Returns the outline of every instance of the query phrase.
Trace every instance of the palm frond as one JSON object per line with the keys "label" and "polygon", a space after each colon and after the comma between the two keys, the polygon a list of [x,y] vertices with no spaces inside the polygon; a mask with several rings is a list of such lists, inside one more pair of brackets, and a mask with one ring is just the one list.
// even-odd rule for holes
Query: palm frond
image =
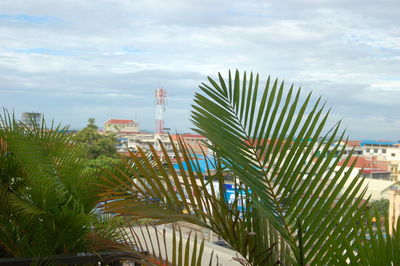
{"label": "palm frond", "polygon": [[375,209],[372,215],[368,210],[363,218],[352,225],[354,229],[351,233],[353,236],[353,241],[349,241],[348,239],[341,239],[341,241],[347,245],[347,252],[343,254],[338,259],[345,259],[349,264],[368,265],[395,265],[400,259],[400,252],[399,254],[400,246],[400,223],[394,224],[392,229],[389,225],[389,218],[387,214],[383,216],[379,215],[378,211]]}
{"label": "palm frond", "polygon": [[[120,237],[117,242],[102,238],[97,235],[90,236],[90,239],[93,244],[93,248],[97,250],[117,251],[129,254],[126,259],[130,261],[141,263],[143,265],[172,265],[176,266],[185,265],[204,265],[205,259],[203,258],[204,246],[204,239],[199,241],[196,233],[193,238],[191,231],[188,236],[183,236],[182,232],[179,226],[174,226],[170,229],[160,228],[159,226],[147,224],[141,225],[134,225],[128,222],[125,227],[120,228]],[[211,263],[215,256],[211,255],[208,261]],[[219,264],[210,264],[214,266]]]}
{"label": "palm frond", "polygon": [[[334,144],[338,136],[340,142],[344,137],[345,132],[339,134],[339,123],[320,141],[319,147],[317,142],[323,132],[329,112],[323,114],[324,105],[320,106],[320,98],[311,107],[310,113],[306,114],[311,95],[309,94],[303,104],[299,104],[300,88],[295,94],[292,85],[284,98],[284,83],[272,82],[268,77],[264,90],[259,92],[259,76],[251,73],[248,83],[246,72],[242,77],[237,70],[233,78],[230,72],[227,83],[220,73],[217,81],[209,78],[209,83],[200,85],[203,94],[197,93],[193,107],[192,120],[196,127],[194,130],[208,138],[215,146],[214,151],[220,156],[227,167],[235,172],[240,180],[255,192],[251,195],[255,205],[287,242],[290,246],[299,263],[304,259],[306,263],[318,263],[329,260],[329,249],[331,245],[338,245],[338,251],[347,248],[337,243],[337,239],[344,235],[348,236],[349,230],[345,226],[355,219],[353,214],[356,209],[364,208],[366,203],[353,199],[357,197],[361,198],[365,192],[361,178],[356,178],[345,190],[344,185],[348,179],[353,166],[345,173],[343,165],[337,173],[335,169],[344,153],[344,147],[339,150],[339,144]],[[302,220],[302,246],[297,242],[298,219]],[[317,157],[317,152],[321,149],[324,156]],[[333,146],[332,153],[327,150]]]}
{"label": "palm frond", "polygon": [[[302,101],[301,90],[295,90],[292,85],[286,93],[284,83],[267,79],[265,87],[261,89],[259,75],[240,75],[237,70],[233,77],[229,71],[227,81],[219,74],[216,80],[210,78],[200,86],[202,92],[195,95],[192,116],[195,131],[211,140],[207,147],[215,153],[211,159],[203,153],[207,168],[204,173],[194,152],[181,138],[175,143],[171,140],[175,164],[161,142],[161,155],[150,145],[150,156],[139,148],[138,155],[130,153],[130,160],[125,160],[123,169],[106,170],[99,195],[104,199],[103,211],[121,215],[132,221],[150,217],[160,224],[178,221],[186,221],[209,229],[225,240],[251,265],[296,264],[305,265],[310,264],[323,265],[365,261],[369,258],[362,249],[363,243],[354,251],[356,243],[365,232],[361,232],[357,223],[366,219],[368,200],[363,201],[366,191],[362,178],[350,176],[355,164],[347,168],[352,154],[345,156],[345,148],[340,143],[347,140],[345,131],[340,131],[340,121],[326,132],[326,126],[330,110],[325,111],[325,105],[320,98],[313,100],[310,93]],[[233,202],[227,201],[225,184],[229,183],[234,186],[235,196]],[[175,240],[174,246],[185,248]],[[340,158],[345,158],[344,163],[339,167]],[[382,238],[379,243],[371,244],[376,246],[383,245]],[[226,180],[228,174],[232,181]]]}
{"label": "palm frond", "polygon": [[[189,146],[180,139],[177,144],[171,141],[177,162],[175,168],[164,146],[161,142],[162,152],[161,156],[151,146],[152,156],[145,156],[144,152],[139,148],[139,156],[131,154],[130,160],[125,160],[126,169],[122,171],[108,171],[101,186],[103,201],[102,210],[109,213],[119,214],[131,220],[138,220],[144,218],[152,218],[159,224],[181,221],[192,223],[211,230],[226,241],[245,258],[256,265],[262,265],[269,261],[272,265],[280,260],[291,261],[290,250],[274,228],[256,209],[250,197],[251,190],[242,184],[236,183],[236,200],[229,204],[225,197],[225,176],[224,168],[217,157],[214,161],[205,156],[208,165],[213,164],[217,168],[212,172],[208,168],[205,174],[200,168],[198,158],[191,151]],[[275,246],[282,250],[281,256],[272,250]],[[166,158],[162,164],[160,157]]]}
{"label": "palm frond", "polygon": [[0,198],[2,202],[0,209],[0,245],[14,256],[44,256],[80,252],[88,250],[85,235],[91,232],[98,215],[92,211],[96,206],[98,198],[94,192],[93,184],[99,177],[84,174],[83,165],[80,158],[81,152],[79,145],[74,144],[69,135],[65,133],[67,127],[56,126],[52,124],[48,129],[44,120],[39,127],[36,123],[29,127],[16,120],[14,115],[5,111],[0,117]]}

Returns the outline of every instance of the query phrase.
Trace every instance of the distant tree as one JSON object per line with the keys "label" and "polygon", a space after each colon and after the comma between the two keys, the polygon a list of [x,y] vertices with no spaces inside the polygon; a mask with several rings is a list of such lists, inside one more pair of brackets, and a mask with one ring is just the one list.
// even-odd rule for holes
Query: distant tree
{"label": "distant tree", "polygon": [[100,134],[98,131],[98,127],[95,123],[95,118],[89,118],[87,126],[75,134],[74,138],[73,138],[75,142],[81,144],[84,150],[83,154],[85,155],[86,163],[86,167],[93,170],[95,169],[99,169],[113,165],[119,161],[116,150],[117,140],[115,134],[105,133],[107,134]]}
{"label": "distant tree", "polygon": [[380,200],[376,200],[372,202],[371,203],[371,216],[374,216],[375,214],[375,209],[381,217],[383,217],[387,215],[389,208],[389,200],[385,199],[378,199]]}

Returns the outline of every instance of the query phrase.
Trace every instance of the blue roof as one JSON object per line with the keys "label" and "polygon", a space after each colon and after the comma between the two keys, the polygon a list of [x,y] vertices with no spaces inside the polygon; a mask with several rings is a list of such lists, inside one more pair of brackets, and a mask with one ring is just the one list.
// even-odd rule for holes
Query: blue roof
{"label": "blue roof", "polygon": [[360,146],[369,145],[386,145],[391,146],[397,143],[395,142],[387,141],[383,141],[367,140],[362,140],[360,144]]}
{"label": "blue roof", "polygon": [[[215,158],[211,156],[207,156],[205,159],[204,156],[197,156],[198,158],[196,163],[196,160],[191,160],[190,164],[193,170],[200,170],[202,174],[203,173],[207,173],[207,169],[211,171],[216,170],[216,162]],[[186,162],[181,162],[182,166],[183,166],[183,170],[187,171],[188,170],[188,166]],[[173,165],[175,169],[180,169],[180,167],[177,163]],[[207,167],[207,163],[208,164],[208,168]],[[224,167],[223,163],[222,166],[223,167]],[[199,167],[200,169],[197,168]]]}

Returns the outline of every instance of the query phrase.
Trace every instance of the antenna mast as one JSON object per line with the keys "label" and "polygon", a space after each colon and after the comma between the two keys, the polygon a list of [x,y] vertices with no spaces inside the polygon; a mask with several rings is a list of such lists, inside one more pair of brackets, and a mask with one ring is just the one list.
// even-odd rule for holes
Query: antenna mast
{"label": "antenna mast", "polygon": [[155,147],[159,155],[161,154],[161,148],[159,144],[160,137],[164,134],[164,117],[166,109],[165,106],[166,92],[162,87],[160,88],[155,90],[156,106],[156,116],[155,137]]}

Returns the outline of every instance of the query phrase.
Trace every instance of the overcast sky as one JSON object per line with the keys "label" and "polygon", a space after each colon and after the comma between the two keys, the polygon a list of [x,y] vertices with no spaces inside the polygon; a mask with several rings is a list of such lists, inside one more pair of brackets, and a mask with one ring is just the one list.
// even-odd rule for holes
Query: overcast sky
{"label": "overcast sky", "polygon": [[46,117],[78,129],[85,125],[89,117],[94,117],[99,125],[109,118],[136,119],[142,129],[154,130],[155,109],[154,90],[162,85],[168,92],[166,126],[181,132],[189,131],[190,125],[189,117],[193,94],[200,83],[219,72],[226,74],[228,69],[255,71],[265,77],[270,75],[302,87],[305,92],[312,91],[316,97],[322,95],[332,109],[331,121],[342,119],[352,139],[379,139],[400,140],[400,1],[308,1],[304,0],[282,1],[150,1],[102,1],[0,0],[0,105],[15,111],[18,117],[23,111],[35,111],[44,113]]}

